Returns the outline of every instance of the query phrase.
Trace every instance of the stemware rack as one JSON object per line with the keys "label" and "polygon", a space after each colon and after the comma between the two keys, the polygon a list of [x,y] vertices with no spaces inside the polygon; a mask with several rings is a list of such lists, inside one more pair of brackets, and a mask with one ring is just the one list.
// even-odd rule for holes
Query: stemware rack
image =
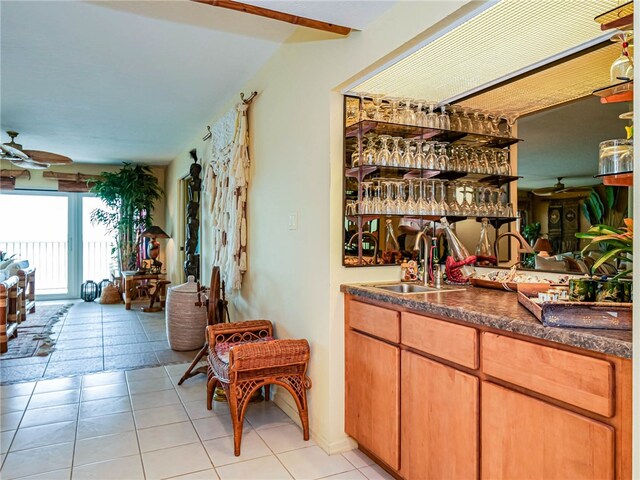
{"label": "stemware rack", "polygon": [[[361,164],[355,167],[351,165],[351,154],[358,148],[361,159],[365,134],[385,135],[410,139],[440,142],[468,147],[503,149],[507,152],[509,147],[522,140],[517,138],[409,125],[372,120],[362,120],[347,125],[346,111],[347,101],[355,98],[345,96],[345,127],[343,173],[343,213],[345,224],[343,231],[343,265],[351,267],[366,266],[388,266],[393,264],[371,264],[363,259],[363,243],[370,245],[371,241],[365,237],[370,234],[363,228],[367,223],[378,221],[378,228],[388,219],[400,218],[415,222],[422,227],[429,222],[439,221],[443,215],[389,214],[385,213],[365,214],[347,214],[346,205],[348,200],[360,201],[362,193],[361,182],[378,177],[388,177],[451,181],[462,180],[499,188],[516,181],[522,177],[514,175],[503,175],[423,168]],[[480,223],[484,217],[497,229],[503,225],[516,221],[518,217],[457,216],[445,215],[450,224],[469,219],[474,219]],[[347,243],[352,236],[357,238],[357,258],[347,254]],[[348,232],[345,227],[350,224],[355,224],[356,232]],[[381,237],[384,233],[379,229],[377,234]],[[349,184],[353,185],[355,181],[356,188],[349,188]]]}

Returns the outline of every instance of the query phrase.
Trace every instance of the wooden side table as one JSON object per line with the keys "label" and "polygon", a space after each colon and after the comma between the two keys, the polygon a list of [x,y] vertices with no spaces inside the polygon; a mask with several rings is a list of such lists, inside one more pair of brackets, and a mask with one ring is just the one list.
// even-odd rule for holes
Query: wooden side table
{"label": "wooden side table", "polygon": [[[141,274],[123,273],[122,277],[123,281],[123,289],[122,293],[125,304],[125,310],[131,310],[131,303],[133,296],[133,292],[135,292],[137,283],[143,280],[166,281],[166,274]],[[164,295],[161,295],[160,302],[161,307],[164,307],[164,301],[165,303]]]}

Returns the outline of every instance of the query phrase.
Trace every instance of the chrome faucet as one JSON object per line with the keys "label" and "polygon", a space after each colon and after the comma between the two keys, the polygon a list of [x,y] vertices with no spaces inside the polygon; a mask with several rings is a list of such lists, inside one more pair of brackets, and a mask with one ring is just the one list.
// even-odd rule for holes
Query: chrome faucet
{"label": "chrome faucet", "polygon": [[[417,234],[413,250],[418,250],[419,253],[418,258],[422,257],[423,267],[423,284],[428,286],[429,279],[428,264],[427,266],[426,258],[428,257],[431,245],[430,237],[426,234],[424,229]],[[424,250],[424,254],[422,254],[421,245],[421,240],[425,247]]]}
{"label": "chrome faucet", "polygon": [[513,237],[519,242],[518,254],[535,254],[534,250],[522,236],[519,232],[506,232],[499,235],[497,237],[494,244],[494,253],[497,262],[499,258],[498,253],[498,245],[500,240],[504,237]]}
{"label": "chrome faucet", "polygon": [[[363,232],[362,235],[363,240],[366,237],[372,240],[372,241],[374,245],[374,250],[373,263],[377,265],[378,255],[378,241],[376,237],[376,236],[369,232]],[[355,233],[349,240],[346,247],[350,247],[355,239],[358,237],[359,233]]]}

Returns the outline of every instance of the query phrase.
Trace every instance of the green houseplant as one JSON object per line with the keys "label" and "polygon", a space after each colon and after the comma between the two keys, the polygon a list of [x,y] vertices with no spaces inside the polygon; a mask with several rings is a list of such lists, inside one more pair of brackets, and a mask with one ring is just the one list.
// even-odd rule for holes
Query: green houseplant
{"label": "green houseplant", "polygon": [[105,203],[106,208],[92,210],[91,215],[92,223],[103,224],[115,239],[115,247],[120,270],[135,270],[137,266],[137,250],[140,233],[152,224],[152,215],[155,202],[162,197],[163,192],[156,178],[148,166],[125,164],[118,172],[102,172],[99,178],[93,179],[94,185],[89,190]]}
{"label": "green houseplant", "polygon": [[[582,251],[583,255],[589,250],[597,247],[603,252],[601,256],[594,264],[591,269],[592,273],[600,266],[606,262],[619,259],[629,262],[632,260],[633,248],[633,220],[627,217],[624,221],[625,226],[620,228],[616,228],[600,224],[594,225],[585,233],[577,233],[576,237],[589,240],[591,241]],[[613,279],[617,279],[623,276],[629,275],[633,270],[627,269],[617,274]]]}

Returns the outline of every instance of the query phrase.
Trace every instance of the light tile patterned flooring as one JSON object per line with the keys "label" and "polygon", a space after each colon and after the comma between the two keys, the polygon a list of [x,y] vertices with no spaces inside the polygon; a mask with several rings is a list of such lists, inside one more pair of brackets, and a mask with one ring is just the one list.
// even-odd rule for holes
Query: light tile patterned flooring
{"label": "light tile patterned flooring", "polygon": [[272,402],[251,403],[246,416],[240,457],[234,457],[231,422],[227,404],[215,402],[213,411],[206,410],[206,377],[202,375],[191,378],[181,386],[176,385],[188,364],[177,364],[136,370],[102,373],[1,386],[0,478],[4,480],[19,479],[67,480],[98,479],[259,479],[371,479],[392,478],[358,450],[329,456],[311,440],[303,442],[301,429]]}
{"label": "light tile patterned flooring", "polygon": [[170,349],[167,340],[164,312],[154,313],[144,313],[140,309],[146,302],[134,304],[131,310],[127,311],[123,304],[109,305],[78,301],[69,311],[66,317],[53,326],[56,341],[55,350],[50,356],[13,359],[4,359],[0,355],[0,383],[4,384],[68,376],[88,373],[173,364],[192,360],[198,351],[177,352]]}
{"label": "light tile patterned flooring", "polygon": [[[180,479],[369,479],[392,478],[358,450],[329,456],[312,441],[303,442],[301,429],[272,402],[251,404],[246,414],[241,457],[234,457],[231,422],[227,404],[214,402],[214,410],[207,411],[205,405],[206,391],[204,374],[190,379],[181,386],[176,386],[188,364],[196,352],[172,352],[167,343],[163,313],[145,314],[134,308],[127,312],[122,305],[103,306],[81,302],[74,305],[65,319],[54,326],[58,335],[57,349],[51,356],[12,360],[0,360],[0,396],[0,479],[95,480]],[[129,370],[149,363],[162,366]],[[13,383],[29,377],[38,381]]]}

